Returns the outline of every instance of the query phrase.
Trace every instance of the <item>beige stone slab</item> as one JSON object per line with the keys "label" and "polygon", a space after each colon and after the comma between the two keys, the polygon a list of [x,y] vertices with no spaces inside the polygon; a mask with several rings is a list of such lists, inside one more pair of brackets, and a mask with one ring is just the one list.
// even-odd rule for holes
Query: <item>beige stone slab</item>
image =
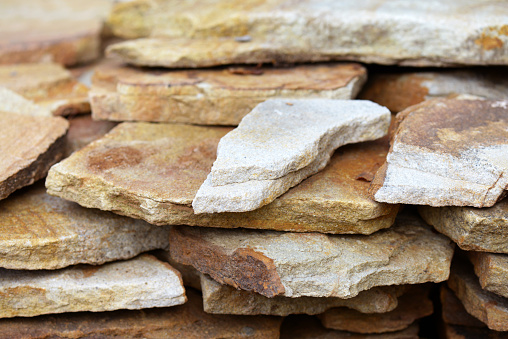
{"label": "beige stone slab", "polygon": [[[192,1],[180,2],[172,0],[145,1],[139,0],[116,5],[107,21],[115,34],[128,38],[143,37],[224,38],[229,38],[228,44],[237,44],[236,55],[227,54],[222,47],[205,42],[182,53],[182,45],[172,49],[169,44],[139,47],[123,53],[128,58],[141,60],[141,55],[146,58],[168,60],[181,53],[181,61],[193,61],[192,57],[199,57],[198,49],[202,52],[201,61],[210,63],[213,57],[217,63],[240,61],[235,56],[244,56],[243,61],[256,63],[262,61],[280,60],[307,61],[319,59],[350,59],[383,64],[396,64],[418,66],[457,64],[508,64],[506,5],[502,2],[461,0],[452,2],[416,2],[379,0],[341,1],[326,0],[314,1],[273,0],[269,1],[239,1],[223,3],[216,1]],[[232,45],[230,51],[236,50]],[[243,47],[251,45],[258,47]]]}
{"label": "beige stone slab", "polygon": [[397,308],[391,311],[385,313],[369,314],[361,313],[355,310],[344,308],[337,308],[329,309],[318,317],[321,321],[324,327],[333,329],[353,332],[358,333],[382,333],[399,331],[407,328],[418,319],[431,315],[434,311],[432,302],[429,298],[429,287],[414,286],[411,290],[399,298]]}
{"label": "beige stone slab", "polygon": [[47,107],[43,107],[34,103],[32,100],[27,99],[13,91],[5,87],[0,87],[0,111],[26,115],[29,116],[52,116],[51,111]]}
{"label": "beige stone slab", "polygon": [[88,99],[88,88],[72,77],[70,72],[60,65],[52,63],[32,64],[0,65],[0,86],[8,88],[28,99],[33,101],[40,106],[49,110],[54,115],[71,115],[90,111],[90,107]]}
{"label": "beige stone slab", "polygon": [[1,269],[0,294],[0,318],[21,317],[28,317],[46,314],[87,311],[98,312],[122,309],[139,309],[157,307],[167,307],[186,303],[185,291],[179,273],[168,264],[160,261],[149,255],[142,255],[133,259],[96,266],[81,265],[52,271],[26,271]]}
{"label": "beige stone slab", "polygon": [[508,177],[503,175],[508,169],[508,101],[464,99],[432,99],[410,107],[397,115],[398,125],[393,134],[391,148],[385,164],[377,173],[370,189],[375,200],[381,202],[439,206],[460,206],[489,207],[493,205],[503,196],[508,185]]}
{"label": "beige stone slab", "polygon": [[483,322],[492,330],[501,331],[508,331],[508,300],[493,293],[482,289],[477,277],[474,274],[473,268],[469,263],[456,261],[453,265],[448,282],[448,286],[453,290],[462,303],[467,312]]}
{"label": "beige stone slab", "polygon": [[93,141],[102,137],[118,124],[110,121],[96,121],[92,119],[91,115],[80,115],[78,116],[73,116],[68,118],[69,124],[69,129],[67,134],[66,151],[66,157],[87,145]]}
{"label": "beige stone slab", "polygon": [[232,230],[213,228],[175,226],[171,229],[170,244],[171,256],[178,262],[193,266],[201,272],[209,275],[218,282],[230,285],[237,288],[258,293],[267,297],[282,296],[295,298],[304,296],[313,297],[330,297],[349,298],[357,296],[361,292],[377,286],[408,284],[443,281],[448,278],[450,263],[453,252],[453,244],[448,238],[436,233],[418,217],[410,215],[402,215],[396,222],[394,226],[367,236],[363,235],[328,235],[316,233],[297,233],[251,230]]}
{"label": "beige stone slab", "polygon": [[97,69],[93,77],[93,84],[90,94],[94,118],[99,119],[119,121],[139,121],[185,123],[204,125],[235,125],[258,104],[270,98],[308,98],[353,99],[366,79],[366,69],[359,64],[347,63],[296,66],[285,68],[261,67],[256,68],[234,67],[226,69],[153,71],[122,66],[118,63],[109,63]]}
{"label": "beige stone slab", "polygon": [[504,254],[499,254],[480,252],[469,252],[468,255],[473,264],[475,273],[479,278],[480,285],[486,290],[497,294],[508,299],[508,255]]}
{"label": "beige stone slab", "polygon": [[29,116],[13,113],[0,111],[0,199],[4,199],[17,189],[29,185],[45,176],[51,166],[63,157],[65,149],[65,135],[69,123],[64,119],[59,117]]}
{"label": "beige stone slab", "polygon": [[192,290],[187,290],[188,300],[185,304],[167,308],[160,308],[137,310],[127,310],[98,313],[85,312],[54,315],[47,315],[30,318],[0,319],[0,336],[5,338],[18,339],[55,338],[135,338],[159,339],[163,338],[218,339],[222,338],[275,339],[279,338],[280,326],[282,321],[281,317],[211,315],[203,312],[202,301],[198,293]]}
{"label": "beige stone slab", "polygon": [[421,216],[430,224],[434,226],[437,230],[451,238],[461,249],[469,251],[475,251],[503,253],[508,253],[508,199],[505,199],[488,208],[458,207],[442,207],[436,208],[425,206],[419,206],[418,210]]}
{"label": "beige stone slab", "polygon": [[32,187],[27,188],[12,195],[2,202],[0,210],[0,267],[23,270],[55,269],[82,263],[97,265],[116,260],[132,258],[142,252],[162,248],[167,248],[169,244],[169,228],[153,226],[143,221],[120,216],[107,212],[84,208],[74,203],[46,194],[43,183],[38,183]]}
{"label": "beige stone slab", "polygon": [[508,333],[490,330],[487,328],[481,328],[466,326],[443,324],[442,338],[449,339],[476,339],[480,338],[485,339],[504,339],[508,338]]}
{"label": "beige stone slab", "polygon": [[440,298],[442,309],[442,318],[445,324],[454,325],[473,327],[486,327],[486,325],[482,322],[468,313],[465,309],[460,300],[455,296],[454,292],[449,289],[446,285],[441,285],[440,290]]}
{"label": "beige stone slab", "polygon": [[379,204],[368,198],[369,183],[357,177],[371,174],[383,161],[388,148],[386,142],[381,141],[349,146],[338,150],[328,166],[321,172],[309,178],[270,204],[252,212],[195,215],[190,206],[199,187],[206,178],[215,159],[218,141],[231,129],[167,124],[123,123],[111,131],[108,135],[79,151],[52,168],[45,183],[49,193],[78,203],[84,206],[102,209],[145,220],[154,224],[193,225],[234,228],[238,227],[271,229],[301,232],[312,231],[335,233],[363,233],[368,234],[392,225],[398,209],[396,205]]}

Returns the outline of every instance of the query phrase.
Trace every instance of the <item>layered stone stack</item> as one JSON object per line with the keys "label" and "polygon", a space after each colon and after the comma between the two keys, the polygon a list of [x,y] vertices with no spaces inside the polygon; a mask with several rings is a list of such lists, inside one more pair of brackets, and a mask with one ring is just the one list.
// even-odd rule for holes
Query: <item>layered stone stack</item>
{"label": "layered stone stack", "polygon": [[[508,86],[506,68],[419,71],[367,66],[357,62],[407,66],[508,65],[508,7],[493,1],[441,3],[390,1],[280,1],[230,3],[213,1],[136,0],[112,4],[107,1],[68,4],[57,0],[51,2],[35,1],[31,10],[9,1],[0,5],[7,20],[0,25],[6,39],[0,46],[0,158],[0,319],[0,337],[19,338],[143,337],[148,338],[418,338],[419,334],[444,338],[503,337],[508,329],[507,234],[508,202],[504,197],[508,186]],[[69,71],[62,67],[98,59],[100,41],[111,35],[127,40],[108,46],[106,59]],[[71,20],[73,13],[81,13],[79,24]],[[455,244],[460,248],[452,262]],[[91,110],[91,115],[73,116]]]}

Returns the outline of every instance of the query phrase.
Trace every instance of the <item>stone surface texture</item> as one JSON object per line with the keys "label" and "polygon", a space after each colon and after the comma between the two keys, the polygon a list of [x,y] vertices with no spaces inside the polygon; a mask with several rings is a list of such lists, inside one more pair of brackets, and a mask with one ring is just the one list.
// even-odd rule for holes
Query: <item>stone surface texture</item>
{"label": "stone surface texture", "polygon": [[309,176],[323,169],[329,161],[335,149],[346,144],[378,139],[386,135],[391,119],[389,110],[372,102],[355,100],[302,99],[296,100],[270,99],[260,104],[244,117],[238,127],[223,137],[218,144],[217,157],[207,178],[197,192],[192,204],[195,213],[238,212],[254,210],[267,204]]}
{"label": "stone surface texture", "polygon": [[167,307],[186,303],[185,291],[179,273],[166,263],[161,262],[149,255],[142,255],[133,259],[96,266],[81,265],[52,271],[26,271],[1,269],[2,280],[0,282],[0,318],[7,318],[20,316],[27,317],[45,314],[87,311],[97,312],[121,309],[139,309],[155,307]]}
{"label": "stone surface texture", "polygon": [[440,299],[442,307],[442,318],[444,323],[452,325],[466,326],[471,327],[486,327],[486,325],[482,322],[468,313],[465,309],[461,301],[455,296],[454,292],[449,289],[446,285],[441,285],[440,290]]}
{"label": "stone surface texture", "polygon": [[98,265],[111,261],[131,258],[142,252],[162,248],[167,248],[169,244],[169,228],[153,226],[143,221],[119,216],[111,213],[84,208],[74,203],[47,195],[43,183],[38,183],[33,187],[27,188],[12,195],[2,202],[0,209],[0,267],[21,270],[55,269],[81,263]]}
{"label": "stone surface texture", "polygon": [[393,135],[391,148],[385,164],[377,173],[371,187],[373,197],[376,201],[383,202],[438,206],[462,206],[489,207],[493,205],[503,196],[508,185],[508,178],[502,174],[508,171],[508,101],[441,99],[432,99],[410,107],[397,115],[398,124]]}
{"label": "stone surface texture", "polygon": [[71,73],[60,65],[52,63],[36,63],[32,64],[0,65],[0,86],[8,88],[52,112],[53,115],[68,115],[81,113],[90,111],[90,107],[88,99],[88,88],[72,77]]}
{"label": "stone surface texture", "polygon": [[462,249],[468,251],[476,251],[502,253],[508,253],[508,199],[504,199],[489,208],[457,207],[441,207],[437,208],[426,206],[419,206],[418,209],[420,214],[426,222],[430,224],[440,232],[452,239]]}
{"label": "stone surface texture", "polygon": [[17,114],[21,114],[29,116],[53,116],[49,109],[36,104],[31,100],[27,99],[13,91],[5,87],[0,87],[0,111],[5,112],[12,112]]}
{"label": "stone surface texture", "polygon": [[41,116],[35,117],[0,111],[0,199],[4,199],[17,189],[29,185],[45,176],[51,166],[63,157],[65,149],[64,138],[69,124],[65,119],[58,117],[47,117]]}
{"label": "stone surface texture", "polygon": [[67,157],[74,152],[82,148],[92,142],[102,137],[118,124],[116,122],[106,121],[96,121],[92,119],[91,115],[79,115],[79,116],[68,117],[69,125],[69,129],[66,138],[67,138],[66,147],[66,155]]}
{"label": "stone surface texture", "polygon": [[398,210],[398,205],[379,204],[370,199],[368,193],[369,182],[358,180],[358,176],[372,175],[384,160],[388,149],[387,143],[383,140],[342,147],[333,156],[329,165],[320,172],[302,182],[271,203],[257,210],[243,213],[195,214],[190,206],[199,187],[206,178],[215,159],[218,141],[231,129],[167,124],[123,123],[110,132],[107,136],[91,144],[53,167],[46,181],[48,192],[88,207],[98,208],[145,220],[154,224],[193,225],[232,228],[260,228],[300,232],[313,231],[332,233],[359,233],[368,234],[392,225]]}
{"label": "stone surface texture", "polygon": [[151,71],[122,66],[118,63],[112,62],[98,68],[92,78],[93,84],[90,95],[94,119],[121,121],[136,121],[186,123],[205,125],[238,125],[242,118],[258,104],[270,98],[286,98],[293,99],[301,97],[309,98],[354,99],[366,79],[366,69],[358,64],[345,63],[314,65],[303,65],[283,68],[263,67],[251,68],[245,67],[220,69]]}
{"label": "stone surface texture", "polygon": [[316,233],[295,233],[253,230],[229,230],[197,227],[175,226],[171,229],[170,250],[172,258],[181,263],[191,265],[204,274],[208,274],[217,282],[227,284],[237,288],[258,293],[267,297],[282,296],[297,298],[302,296],[351,298],[356,296],[362,291],[378,286],[445,281],[448,277],[453,245],[446,237],[435,233],[417,217],[405,214],[397,220],[394,226],[367,236],[361,235],[328,235]]}
{"label": "stone surface texture", "polygon": [[508,255],[504,254],[499,254],[480,252],[469,252],[468,255],[473,264],[475,273],[479,278],[480,285],[486,290],[507,298],[508,298]]}
{"label": "stone surface texture", "polygon": [[399,298],[398,305],[396,309],[386,313],[370,314],[366,314],[353,310],[345,308],[335,308],[328,310],[319,316],[322,323],[326,328],[348,331],[358,333],[380,333],[400,331],[408,327],[417,320],[433,313],[433,304],[428,295],[428,287],[414,287],[410,291]]}
{"label": "stone surface texture", "polygon": [[466,326],[443,324],[442,334],[442,338],[447,339],[476,339],[480,338],[485,339],[508,339],[508,333],[490,330],[487,328],[481,328]]}
{"label": "stone surface texture", "polygon": [[[301,1],[282,0],[238,2],[196,1],[179,2],[170,0],[146,1],[138,0],[118,3],[107,21],[114,34],[125,38],[152,37],[173,37],[201,39],[213,37],[228,39],[229,44],[237,43],[238,55],[231,56],[214,46],[209,46],[204,42],[184,53],[190,59],[202,51],[202,61],[214,58],[216,63],[244,55],[244,60],[253,62],[277,60],[312,61],[316,59],[353,59],[368,63],[395,64],[415,66],[436,66],[452,64],[508,64],[508,45],[506,7],[503,2],[461,0],[452,3],[362,0],[358,1],[309,0]],[[141,56],[157,56],[162,60],[175,59],[181,48],[166,48],[154,43],[151,50],[141,48],[125,51],[124,55],[139,62]]]}
{"label": "stone surface texture", "polygon": [[483,322],[491,329],[497,331],[508,331],[508,300],[493,293],[482,289],[477,277],[474,274],[472,266],[468,263],[458,261],[453,264],[448,282],[448,286],[453,290],[462,303],[467,312]]}

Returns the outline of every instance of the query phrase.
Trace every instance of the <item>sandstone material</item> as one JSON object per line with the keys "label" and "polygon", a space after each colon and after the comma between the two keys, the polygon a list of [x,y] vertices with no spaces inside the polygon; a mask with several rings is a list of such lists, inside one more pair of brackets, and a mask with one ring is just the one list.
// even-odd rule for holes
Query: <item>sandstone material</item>
{"label": "sandstone material", "polygon": [[[508,64],[508,22],[504,3],[486,0],[474,1],[462,0],[452,2],[413,2],[381,0],[337,1],[330,0],[312,1],[297,1],[283,0],[242,2],[192,1],[180,2],[172,0],[146,1],[139,0],[116,4],[108,20],[114,34],[127,38],[147,37],[218,38],[227,38],[238,45],[240,56],[248,49],[248,44],[261,46],[243,58],[255,63],[264,59],[310,61],[320,58],[333,59],[352,59],[370,63],[407,65],[414,66],[439,66],[451,64]],[[215,46],[204,45],[199,46],[203,52],[202,61],[215,57],[218,62],[224,62],[225,57],[235,58],[225,53],[213,53]],[[158,48],[164,57],[174,57],[180,50],[180,46],[170,45]],[[150,57],[150,51],[139,48],[136,52]]]}
{"label": "sandstone material", "polygon": [[127,310],[98,313],[71,313],[55,315],[47,315],[31,318],[0,319],[0,337],[15,339],[38,338],[145,338],[149,339],[172,338],[207,339],[231,338],[265,339],[278,339],[282,318],[262,316],[241,316],[211,315],[203,312],[201,297],[194,290],[187,290],[188,301],[184,304],[168,308],[159,308],[139,310]]}
{"label": "sandstone material", "polygon": [[441,285],[440,294],[440,299],[442,307],[442,316],[444,323],[448,324],[453,325],[476,327],[486,327],[485,324],[468,313],[467,312],[462,304],[462,303],[448,287],[444,285]]}
{"label": "sandstone material", "polygon": [[81,265],[52,271],[28,271],[0,269],[2,279],[0,283],[0,318],[7,318],[19,316],[27,317],[45,314],[87,311],[97,312],[121,309],[139,309],[155,307],[167,307],[185,303],[186,299],[185,292],[179,273],[166,263],[161,262],[149,255],[142,255],[133,259],[96,266]]}
{"label": "sandstone material", "polygon": [[53,116],[49,109],[36,104],[32,101],[27,99],[13,91],[7,88],[0,86],[0,111],[7,112],[12,112],[17,114],[21,114],[29,116]]}
{"label": "sandstone material", "polygon": [[394,226],[367,236],[361,235],[327,235],[316,233],[297,233],[251,230],[232,230],[178,226],[172,227],[170,239],[170,254],[176,261],[193,266],[201,272],[209,275],[218,282],[230,285],[237,288],[258,293],[267,297],[282,296],[297,298],[302,296],[351,298],[375,286],[410,284],[445,281],[448,276],[451,257],[453,253],[453,245],[448,238],[434,232],[417,217],[404,214],[397,220]]}
{"label": "sandstone material", "polygon": [[10,89],[41,106],[51,111],[53,115],[68,115],[91,111],[88,99],[88,88],[72,77],[70,72],[60,65],[51,63],[41,63],[39,64],[30,64],[4,65],[0,66],[0,85]]}
{"label": "sandstone material", "polygon": [[348,331],[358,333],[378,333],[393,332],[405,329],[418,319],[425,317],[433,313],[433,305],[428,296],[428,288],[419,286],[414,288],[399,298],[398,305],[396,309],[386,313],[370,314],[366,314],[353,310],[345,308],[335,308],[328,310],[319,316],[322,323],[326,328]]}
{"label": "sandstone material", "polygon": [[392,311],[398,304],[397,298],[408,289],[406,286],[387,286],[375,287],[368,290],[360,292],[356,297],[345,299],[330,297],[318,298],[310,297],[290,298],[279,296],[268,298],[257,293],[242,290],[238,290],[228,285],[223,285],[215,281],[206,275],[201,275],[201,289],[203,293],[203,305],[206,313],[220,314],[259,315],[257,314],[284,316],[292,314],[307,314],[312,315],[322,313],[328,309],[335,307],[345,307],[365,313],[382,313]]}
{"label": "sandstone material", "polygon": [[441,338],[448,339],[476,339],[480,338],[485,339],[508,339],[508,333],[489,330],[488,328],[477,328],[473,327],[456,325],[444,324]]}
{"label": "sandstone material", "polygon": [[68,117],[69,125],[69,129],[67,134],[66,151],[66,156],[67,156],[89,144],[89,143],[102,137],[118,124],[117,123],[108,121],[96,121],[92,119],[91,115],[81,115],[77,116]]}
{"label": "sandstone material", "polygon": [[260,104],[244,117],[238,127],[223,137],[219,143],[217,150],[217,157],[207,178],[196,194],[192,204],[195,213],[236,212],[250,211],[266,205],[295,185],[324,168],[337,148],[346,144],[378,139],[386,134],[390,123],[390,112],[385,108],[369,101],[347,100],[309,99],[292,100],[271,99]]}
{"label": "sandstone material", "polygon": [[358,64],[340,64],[304,65],[287,68],[233,68],[225,69],[169,71],[150,71],[124,67],[117,63],[111,63],[100,67],[93,76],[93,86],[90,94],[94,119],[100,119],[120,121],[143,121],[185,123],[205,125],[235,125],[258,104],[270,98],[286,98],[293,99],[301,97],[310,98],[351,99],[355,97],[366,78],[366,69]]}
{"label": "sandstone material", "polygon": [[168,263],[177,270],[181,274],[183,282],[185,286],[189,286],[197,290],[201,290],[201,278],[202,274],[193,267],[189,265],[185,265],[177,262],[171,258],[169,250],[158,250],[151,253],[159,259]]}
{"label": "sandstone material", "polygon": [[374,200],[381,202],[439,206],[461,206],[490,207],[502,196],[508,185],[508,177],[502,175],[508,171],[508,101],[439,99],[429,100],[409,108],[397,115],[398,124],[392,140],[392,145],[385,164],[377,173],[371,187]]}
{"label": "sandstone material", "polygon": [[72,65],[91,61],[98,57],[100,52],[100,36],[103,18],[109,11],[112,2],[101,0],[77,1],[54,0],[50,1],[44,0],[33,0],[29,3],[12,0],[3,0],[0,4],[0,64],[47,62],[54,62],[66,65]]}
{"label": "sandstone material", "polygon": [[0,267],[23,270],[56,269],[80,263],[93,264],[102,264],[109,261],[132,258],[142,252],[160,248],[167,248],[169,240],[169,228],[153,226],[143,221],[119,216],[111,213],[84,208],[74,203],[47,195],[41,182],[32,187],[27,188],[11,196],[2,202],[0,213]]}
{"label": "sandstone material", "polygon": [[17,189],[29,185],[45,176],[51,166],[62,158],[65,150],[65,134],[69,125],[65,119],[58,117],[47,117],[41,116],[35,117],[0,111],[0,199],[4,199]]}
{"label": "sandstone material", "polygon": [[473,269],[469,263],[456,261],[453,265],[448,282],[448,286],[453,290],[462,303],[467,312],[483,322],[492,330],[501,331],[508,331],[508,300],[493,293],[482,289],[477,277],[474,274]]}
{"label": "sandstone material", "polygon": [[483,251],[501,253],[508,253],[508,199],[505,199],[488,208],[456,207],[445,207],[435,208],[421,205],[418,209],[421,216],[430,224],[440,232],[446,235],[459,245],[461,249],[469,251]]}
{"label": "sandstone material", "polygon": [[46,181],[48,192],[88,207],[98,208],[145,220],[153,224],[193,225],[229,228],[261,228],[299,232],[312,231],[335,233],[359,233],[368,234],[392,225],[398,209],[397,205],[379,204],[368,197],[369,182],[358,180],[358,176],[368,176],[377,169],[384,160],[388,147],[386,142],[380,141],[347,146],[339,149],[332,158],[330,164],[321,171],[290,190],[273,202],[257,210],[243,213],[195,214],[190,206],[199,187],[206,178],[215,159],[218,141],[231,129],[167,124],[123,123],[111,131],[108,135],[74,154],[52,168]]}
{"label": "sandstone material", "polygon": [[468,253],[470,259],[473,264],[475,273],[479,278],[480,285],[486,290],[497,294],[506,298],[508,298],[508,255],[504,254],[499,254],[475,252]]}

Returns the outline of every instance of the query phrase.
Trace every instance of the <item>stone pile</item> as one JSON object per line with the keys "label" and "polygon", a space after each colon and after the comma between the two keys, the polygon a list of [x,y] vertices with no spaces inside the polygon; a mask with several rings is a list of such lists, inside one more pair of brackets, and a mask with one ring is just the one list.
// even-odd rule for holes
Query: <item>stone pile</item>
{"label": "stone pile", "polygon": [[[115,3],[105,0],[67,2],[34,0],[31,9],[9,0],[0,5],[0,179],[0,338],[126,338],[416,338],[420,336],[450,338],[508,338],[508,199],[503,199],[508,188],[508,72],[508,10],[504,4],[490,1],[439,3],[392,1],[275,1],[231,3],[212,1],[135,0]],[[421,70],[365,65],[357,62],[407,66],[492,66],[484,69]]]}

